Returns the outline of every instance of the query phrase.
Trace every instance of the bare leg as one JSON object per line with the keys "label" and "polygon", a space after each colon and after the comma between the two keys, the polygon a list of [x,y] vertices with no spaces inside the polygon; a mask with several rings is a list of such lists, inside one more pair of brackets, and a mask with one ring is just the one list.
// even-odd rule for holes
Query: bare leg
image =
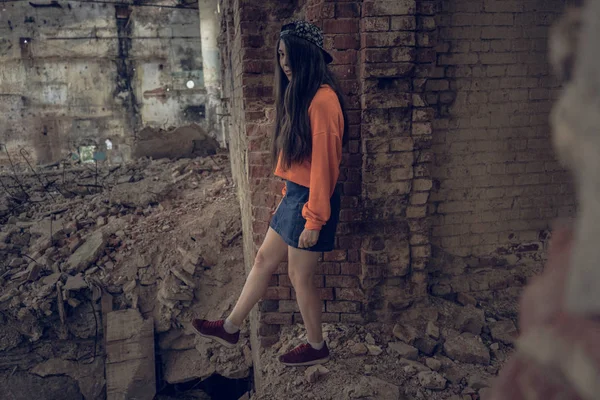
{"label": "bare leg", "polygon": [[228,318],[234,325],[241,326],[245,318],[247,317],[254,306],[264,295],[267,289],[270,278],[280,263],[284,261],[287,255],[288,250],[288,246],[278,234],[270,228],[256,256],[254,265],[248,276],[240,296],[232,312]]}
{"label": "bare leg", "polygon": [[319,257],[319,253],[311,252],[289,247],[288,254],[288,267],[290,279],[296,292],[297,299],[300,310],[307,332],[308,341],[311,343],[321,343],[323,340],[322,327],[322,303],[319,292],[314,281],[314,277]]}

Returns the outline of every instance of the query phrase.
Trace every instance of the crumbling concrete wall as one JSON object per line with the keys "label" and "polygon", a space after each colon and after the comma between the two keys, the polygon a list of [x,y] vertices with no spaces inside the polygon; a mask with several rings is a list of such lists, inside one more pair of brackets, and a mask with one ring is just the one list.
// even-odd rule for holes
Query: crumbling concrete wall
{"label": "crumbling concrete wall", "polygon": [[[167,128],[192,122],[204,124],[205,102],[198,10],[189,8],[178,8],[157,3],[142,6],[103,4],[80,2],[62,2],[52,7],[36,7],[26,2],[10,2],[0,6],[0,141],[18,158],[19,148],[25,148],[38,163],[49,163],[61,159],[81,146],[94,145],[102,147],[107,138],[113,142],[113,152],[126,159],[129,155],[129,147],[136,131],[147,125],[156,127]],[[6,162],[6,154],[2,152],[0,162]],[[187,87],[190,81],[194,82],[194,88]]]}
{"label": "crumbling concrete wall", "polygon": [[432,266],[434,294],[448,296],[469,291],[480,300],[502,300],[503,296],[515,297],[519,287],[540,267],[545,253],[551,222],[557,218],[574,216],[575,202],[570,176],[557,162],[550,139],[549,114],[553,101],[559,94],[559,81],[551,74],[547,51],[549,26],[563,13],[565,4],[563,0],[510,2],[470,1],[444,2],[436,18],[440,40],[437,47],[437,75],[426,84],[435,92],[428,99],[439,111],[434,126],[434,169],[435,189],[432,195],[434,262]]}

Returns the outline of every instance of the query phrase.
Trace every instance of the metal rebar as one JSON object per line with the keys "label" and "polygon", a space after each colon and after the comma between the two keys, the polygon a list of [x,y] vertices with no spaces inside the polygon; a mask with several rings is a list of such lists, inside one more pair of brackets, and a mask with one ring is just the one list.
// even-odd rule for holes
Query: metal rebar
{"label": "metal rebar", "polygon": [[41,185],[43,190],[51,197],[54,202],[56,200],[49,190],[47,190],[46,186],[43,182],[40,175],[37,173],[29,161],[27,157],[27,156],[31,156],[30,155],[25,148],[21,148],[19,152],[29,167],[36,178],[37,178]]}

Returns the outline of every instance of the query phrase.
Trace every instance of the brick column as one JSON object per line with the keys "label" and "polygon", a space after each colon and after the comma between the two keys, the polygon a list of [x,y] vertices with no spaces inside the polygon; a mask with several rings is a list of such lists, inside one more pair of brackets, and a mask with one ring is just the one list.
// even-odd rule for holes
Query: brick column
{"label": "brick column", "polygon": [[429,170],[430,161],[431,125],[435,113],[426,104],[425,94],[427,78],[432,70],[428,64],[436,59],[428,39],[433,5],[428,2],[419,2],[419,8],[414,0],[395,1],[364,1],[361,25],[361,87],[363,167],[362,171],[364,208],[363,239],[361,250],[361,283],[368,292],[369,319],[386,319],[410,305],[412,301],[426,295],[427,275],[424,271],[430,256],[429,224],[427,217],[427,202],[432,183]]}

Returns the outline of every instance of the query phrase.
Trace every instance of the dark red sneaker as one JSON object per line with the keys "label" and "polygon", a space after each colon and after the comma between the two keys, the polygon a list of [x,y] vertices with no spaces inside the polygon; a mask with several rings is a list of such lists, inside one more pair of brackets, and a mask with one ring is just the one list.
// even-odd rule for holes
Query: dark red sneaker
{"label": "dark red sneaker", "polygon": [[227,347],[234,347],[238,343],[240,334],[239,331],[233,334],[227,333],[224,328],[224,320],[210,321],[198,319],[192,320],[192,325],[197,334],[203,337],[210,338]]}
{"label": "dark red sneaker", "polygon": [[279,361],[283,364],[289,366],[307,366],[319,364],[323,364],[329,361],[329,351],[326,343],[321,350],[314,349],[310,344],[306,343],[299,346],[287,353],[279,357]]}

